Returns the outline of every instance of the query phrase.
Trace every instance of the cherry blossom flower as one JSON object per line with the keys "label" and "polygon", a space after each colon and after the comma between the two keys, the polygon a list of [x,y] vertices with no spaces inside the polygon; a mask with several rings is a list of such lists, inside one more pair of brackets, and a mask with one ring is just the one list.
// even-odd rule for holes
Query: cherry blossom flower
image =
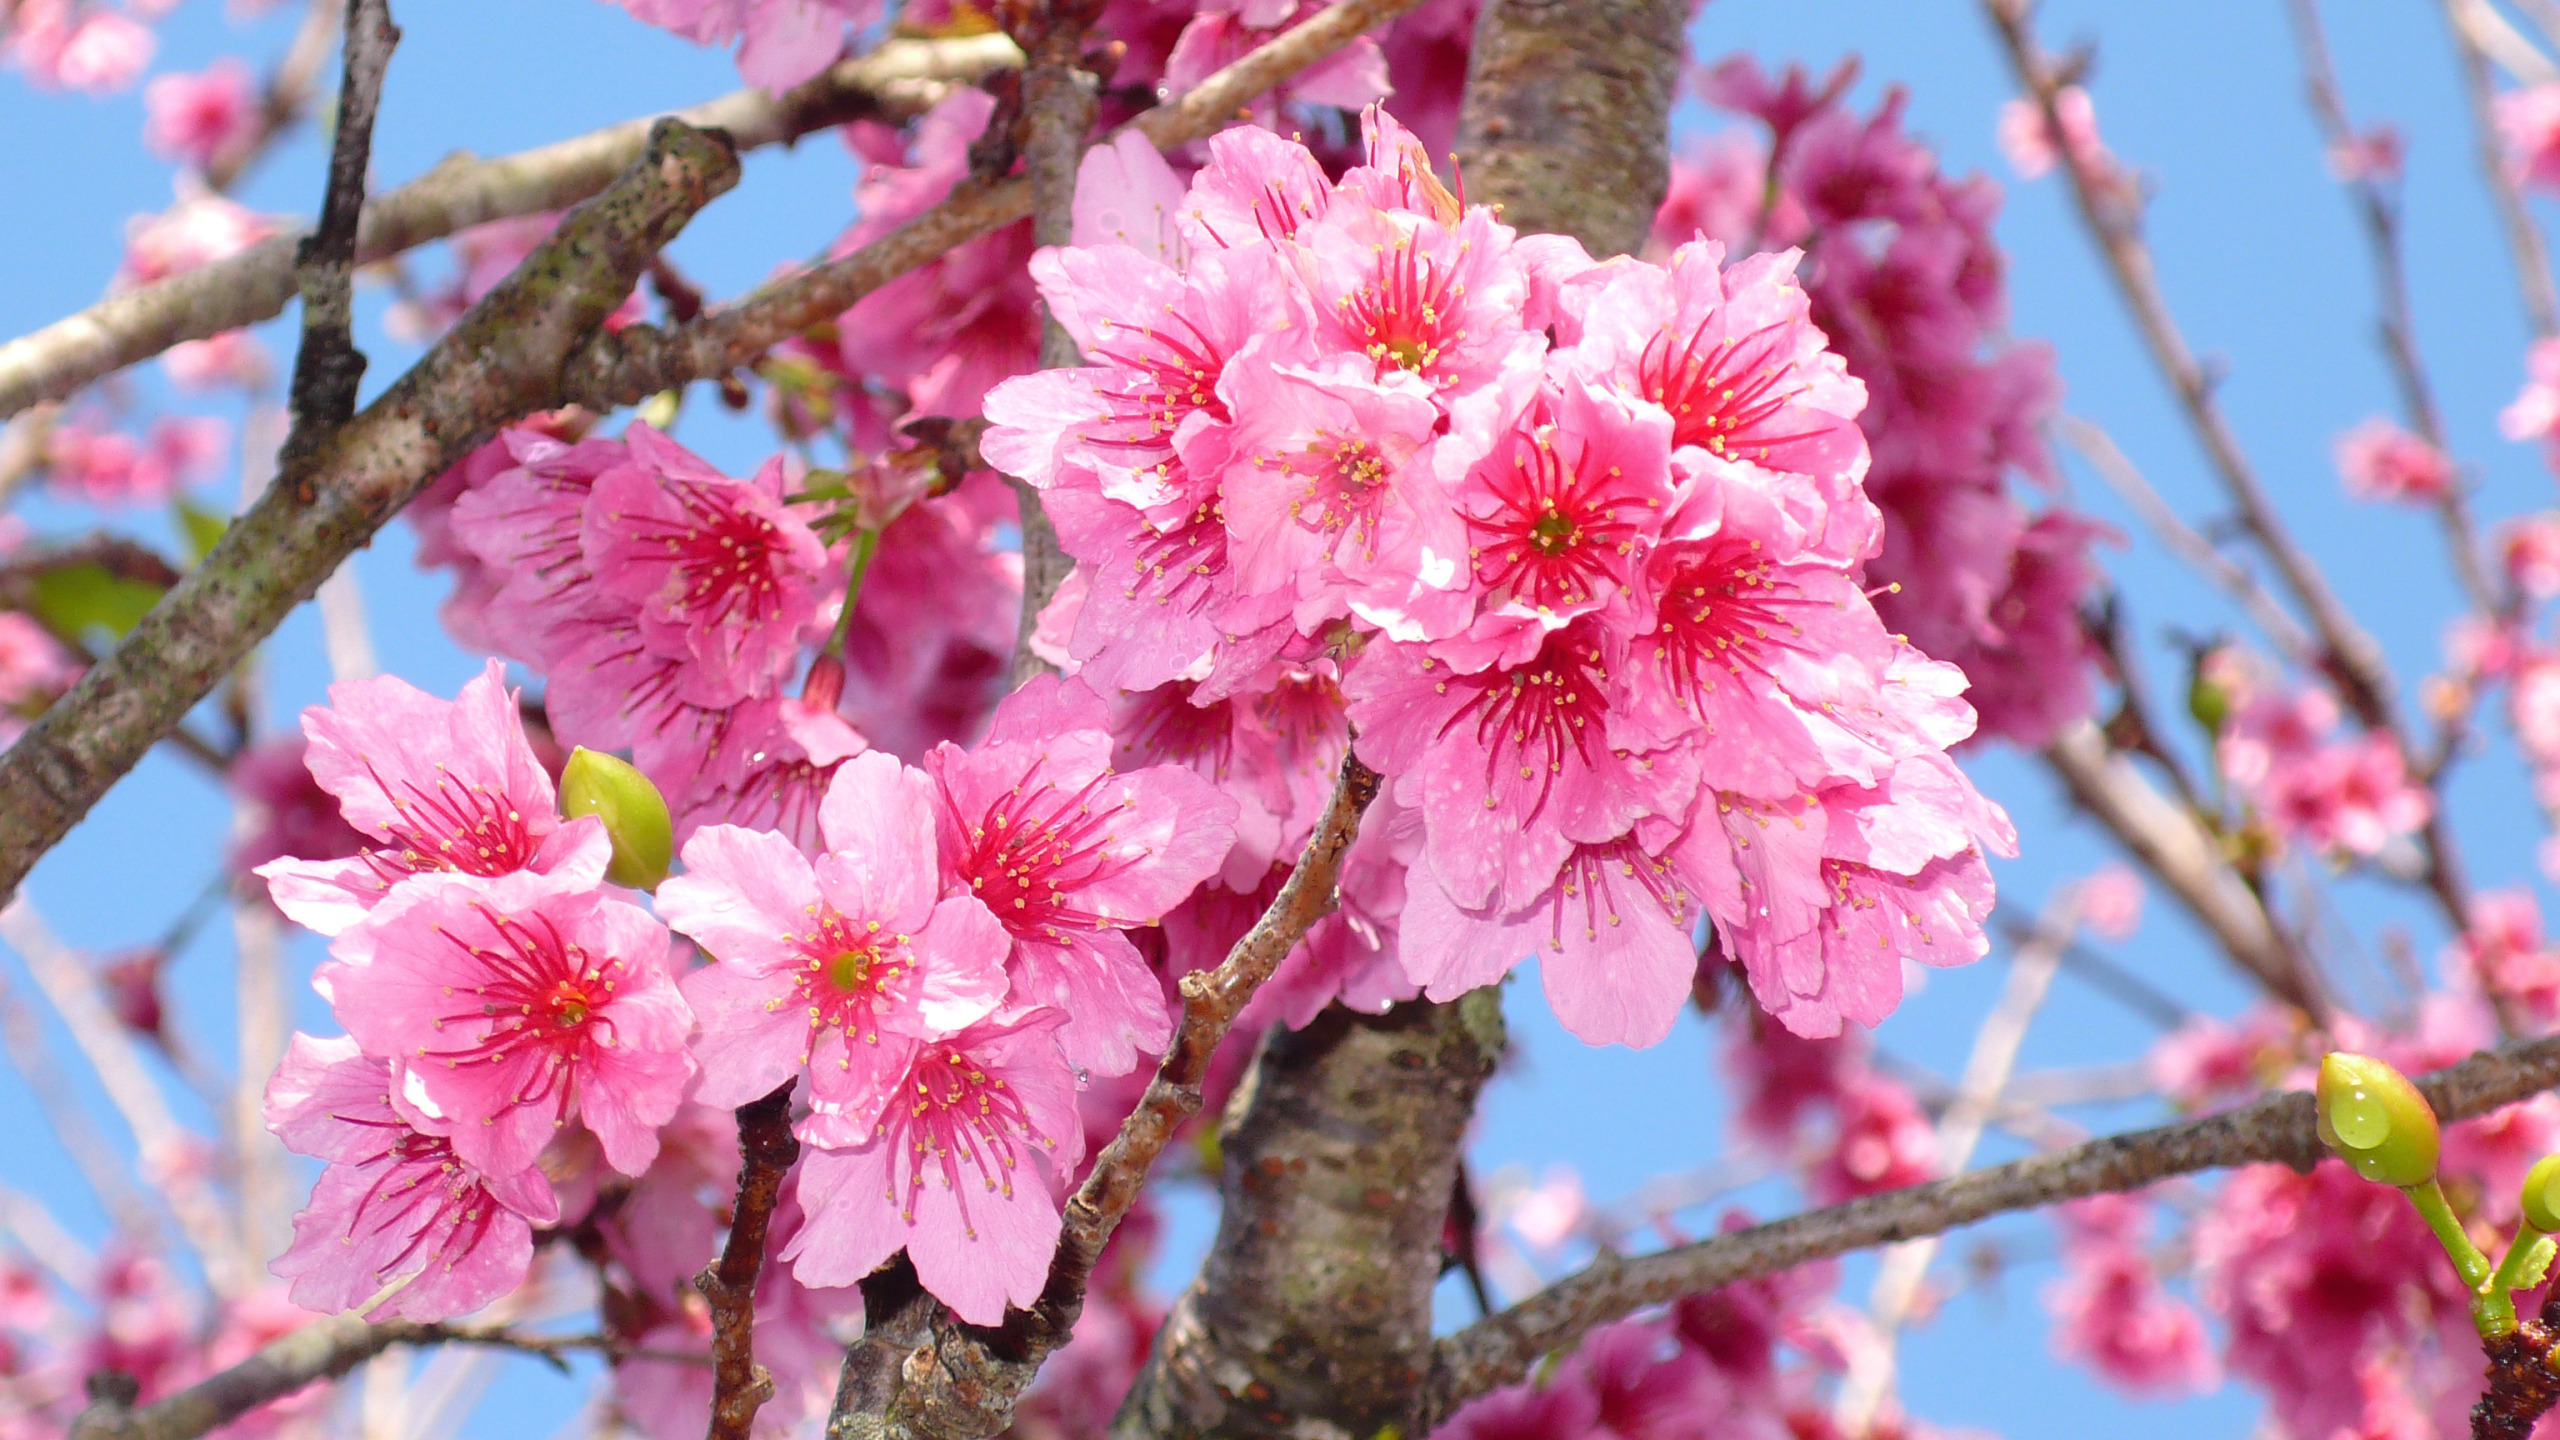
{"label": "cherry blossom flower", "polygon": [[1187,770],[1162,764],[1124,773],[1113,769],[1107,711],[1083,683],[1043,679],[1027,685],[1003,703],[988,741],[968,753],[946,744],[926,757],[924,769],[933,781],[943,885],[981,900],[1011,937],[1012,1005],[1053,1005],[1061,1014],[1058,1042],[1075,1063],[1105,1075],[1127,1072],[1141,1050],[1159,1054],[1171,1035],[1171,1017],[1157,982],[1122,931],[1153,923],[1220,867],[1234,839],[1238,805]]}
{"label": "cherry blossom flower", "polygon": [[2060,120],[2061,141],[2056,142],[2054,125],[2041,104],[2029,97],[2006,101],[1999,114],[1996,136],[1999,147],[2021,179],[2036,180],[2051,172],[2066,149],[2078,169],[2102,173],[2114,163],[2098,134],[2092,99],[2082,87],[2070,84],[2054,94],[2053,117]]}
{"label": "cherry blossom flower", "polygon": [[321,787],[337,797],[346,823],[378,844],[349,859],[289,858],[256,867],[276,905],[294,922],[333,936],[359,920],[407,876],[441,871],[491,878],[523,871],[554,875],[571,888],[599,884],[612,847],[599,822],[561,821],[553,783],[535,756],[498,663],[492,659],[454,702],[436,700],[393,676],[338,683],[330,689],[330,704],[305,710],[306,764]]}
{"label": "cherry blossom flower", "polygon": [[144,136],[146,146],[164,159],[181,160],[200,170],[210,169],[215,157],[250,133],[256,115],[252,76],[246,64],[236,57],[221,57],[198,74],[169,74],[156,77],[145,87],[144,98],[147,114]]}
{"label": "cherry blossom flower", "polygon": [[2560,83],[2543,83],[2501,94],[2495,102],[2495,120],[2506,154],[2508,172],[2518,183],[2546,189],[2560,188]]}
{"label": "cherry blossom flower", "polygon": [[2500,432],[2511,440],[2544,439],[2547,448],[2560,443],[2560,339],[2535,341],[2526,354],[2528,379],[2514,401],[2499,413]]}
{"label": "cherry blossom flower", "polygon": [[796,1127],[803,1138],[820,1145],[851,1146],[866,1141],[919,1043],[945,1038],[989,1016],[1006,997],[1009,938],[982,901],[964,893],[941,899],[931,784],[891,756],[875,752],[845,762],[829,785],[820,815],[825,849],[814,865],[782,836],[724,825],[700,830],[683,851],[688,872],[661,885],[659,911],[679,931],[699,941],[719,963],[686,976],[682,989],[705,1028],[695,1052],[703,1062],[702,1103],[725,1107],[743,1105],[808,1070],[812,1113]]}
{"label": "cherry blossom flower", "polygon": [[2448,953],[2448,967],[2455,977],[2489,997],[2513,1003],[2545,1027],[2560,1021],[2560,952],[2545,942],[2537,900],[2528,889],[2483,892],[2472,898],[2469,926]]}
{"label": "cherry blossom flower", "polygon": [[0,34],[7,42],[4,55],[41,87],[75,89],[99,96],[126,89],[147,69],[156,47],[156,35],[131,15],[103,7],[82,7],[76,14],[69,0],[31,0],[17,7],[11,30]]}
{"label": "cherry blossom flower", "polygon": [[2383,418],[2375,416],[2338,438],[2335,459],[2349,495],[2359,500],[2431,503],[2451,493],[2457,479],[2453,464],[2440,450]]}
{"label": "cherry blossom flower", "polygon": [[451,1142],[453,1128],[426,1120],[394,1090],[402,1081],[388,1062],[361,1054],[354,1039],[320,1040],[297,1034],[266,1094],[266,1123],[290,1149],[328,1161],[307,1208],[294,1219],[295,1243],[274,1263],[274,1272],[291,1280],[294,1303],[324,1315],[365,1307],[367,1319],[436,1320],[469,1313],[517,1287],[532,1263],[532,1226],[557,1220],[558,1204],[540,1169],[529,1163],[493,1173],[462,1159]]}
{"label": "cherry blossom flower", "polygon": [[2140,1244],[2149,1226],[2142,1204],[2129,1196],[2103,1195],[2069,1203],[2058,1214],[2065,1236],[2063,1277],[2045,1290],[2045,1303],[2057,1320],[2053,1343],[2057,1355],[2086,1364],[2129,1395],[2162,1397],[2210,1391],[2221,1382],[2201,1314],[2167,1293]]}
{"label": "cherry blossom flower", "polygon": [[2544,600],[2560,597],[2560,513],[2545,513],[2502,522],[2492,535],[2502,568],[2516,588],[2531,599]]}
{"label": "cherry blossom flower", "polygon": [[1029,1308],[1047,1277],[1061,1222],[1056,1178],[1082,1157],[1083,1133],[1075,1111],[1073,1075],[1058,1048],[1059,1012],[1035,1008],[917,1046],[891,1092],[902,1098],[880,1111],[869,1141],[855,1148],[814,1148],[801,1161],[799,1193],[809,1221],[783,1254],[802,1283],[815,1286],[851,1285],[903,1247],[925,1287],[968,1323],[999,1324],[1007,1307]]}
{"label": "cherry blossom flower", "polygon": [[881,0],[618,0],[636,19],[665,28],[699,44],[722,45],[738,40],[737,67],[750,83],[778,93],[797,85],[824,70],[841,53],[846,29],[858,30],[875,22],[881,13]]}
{"label": "cherry blossom flower", "polygon": [[127,249],[114,285],[119,291],[155,282],[237,254],[277,233],[275,223],[222,196],[202,189],[200,181],[181,175],[176,203],[162,215],[138,217],[127,224]]}
{"label": "cherry blossom flower", "polygon": [[521,872],[488,881],[471,875],[427,875],[405,882],[332,945],[332,959],[314,977],[339,1018],[370,1053],[400,1056],[424,1106],[452,1119],[455,1150],[474,1165],[503,1174],[530,1163],[572,1117],[598,1138],[608,1164],[630,1176],[644,1172],[658,1150],[657,1127],[673,1116],[698,1068],[685,1045],[694,1019],[671,975],[667,929],[643,909],[592,889],[571,889],[552,877]]}

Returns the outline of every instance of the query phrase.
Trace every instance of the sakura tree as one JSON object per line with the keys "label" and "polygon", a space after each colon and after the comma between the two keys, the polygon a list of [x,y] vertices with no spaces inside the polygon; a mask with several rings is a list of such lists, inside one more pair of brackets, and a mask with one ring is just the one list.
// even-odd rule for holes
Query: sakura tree
{"label": "sakura tree", "polygon": [[[2560,466],[2560,318],[2537,206],[2560,187],[2560,16],[2540,0],[2447,0],[2444,19],[2527,318],[2510,392],[2439,400],[2421,340],[2403,141],[2350,108],[2313,0],[2287,7],[2310,114],[2369,260],[2396,411],[2343,422],[2320,454],[2344,502],[2403,515],[2453,599],[2413,680],[2321,565],[2334,510],[2287,513],[2153,256],[2153,176],[2102,132],[2092,51],[2048,49],[2024,0],[1980,0],[2014,97],[1984,121],[2020,182],[2064,195],[2217,494],[2207,514],[2171,502],[2060,382],[2055,349],[2012,333],[2000,183],[1943,160],[1894,89],[1720,51],[1715,15],[1672,0],[913,0],[537,0],[609,20],[613,46],[707,46],[743,89],[502,158],[460,154],[386,188],[374,136],[403,106],[401,45],[454,20],[408,0],[316,0],[295,26],[235,2],[239,54],[152,73],[176,0],[0,3],[0,54],[36,89],[140,94],[176,203],[133,224],[106,299],[0,348],[0,693],[0,932],[48,1009],[0,971],[0,1038],[86,1198],[1,1172],[0,1439],[450,1433],[471,1415],[461,1357],[540,1356],[593,1433],[932,1437],[1929,1435],[1897,1347],[1964,1278],[1944,1237],[1997,1216],[2057,1251],[2049,1345],[2108,1390],[2155,1401],[2240,1387],[2287,1440],[2532,1434],[2560,1397],[2560,970],[2530,880],[2560,878],[2559,518],[2486,483],[2447,415],[2469,404]],[[1530,1085],[1514,1030],[1547,1025],[1602,1070],[1679,1034],[1711,1041],[1728,1153],[1674,1156],[1624,1205],[1482,1161],[1487,1085]],[[63,945],[24,888],[105,797],[212,783],[228,808],[191,903],[175,845],[133,871],[136,911],[181,918],[98,956]],[[823,231],[725,237],[760,283],[719,299],[668,248],[725,207],[756,152],[841,144],[860,176]],[[2025,1041],[2065,971],[2163,1023],[2145,1046],[2075,1035],[2061,1070],[2024,1070]],[[1921,986],[1998,953],[2006,971],[1940,1073],[1907,1058]],[[2484,766],[2537,807],[2542,854],[2462,857]],[[2211,634],[2160,620],[2103,504],[2214,598]],[[367,613],[351,559],[380,539],[412,548],[436,614]],[[254,211],[241,187],[326,123],[315,219]],[[2096,837],[2116,858],[2002,904],[1994,862]],[[2240,1001],[2204,1006],[2159,979],[2159,947],[2212,951]],[[223,915],[222,1018],[167,983]],[[334,682],[300,705],[282,657],[311,601]],[[471,657],[450,687],[378,663],[432,643]],[[1684,1096],[1604,1080],[1596,1104],[1696,1107]],[[368,389],[368,352],[417,360]]]}

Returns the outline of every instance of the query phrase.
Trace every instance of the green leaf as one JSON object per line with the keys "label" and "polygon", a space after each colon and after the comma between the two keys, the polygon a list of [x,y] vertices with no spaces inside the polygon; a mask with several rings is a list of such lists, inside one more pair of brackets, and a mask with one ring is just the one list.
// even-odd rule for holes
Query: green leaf
{"label": "green leaf", "polygon": [[173,507],[186,541],[191,564],[201,561],[228,529],[229,517],[189,500],[179,499]]}
{"label": "green leaf", "polygon": [[86,563],[43,572],[33,583],[34,608],[39,618],[58,634],[83,637],[99,629],[120,640],[165,593],[160,586],[117,576],[98,564]]}

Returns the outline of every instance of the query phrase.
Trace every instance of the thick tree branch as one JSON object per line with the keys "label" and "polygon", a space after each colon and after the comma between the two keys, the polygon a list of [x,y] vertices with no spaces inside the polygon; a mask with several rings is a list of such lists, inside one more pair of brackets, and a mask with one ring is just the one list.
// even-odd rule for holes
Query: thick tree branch
{"label": "thick tree branch", "polygon": [[[228,259],[117,296],[0,347],[0,418],[41,401],[66,398],[94,380],[188,340],[201,339],[276,317],[295,293],[296,232],[270,239]],[[418,180],[376,198],[365,207],[356,250],[358,264],[371,264],[487,221],[566,208],[596,195],[641,156],[655,119],[642,118],[511,156],[481,161],[459,151]],[[1001,35],[945,40],[893,40],[778,97],[751,88],[673,114],[694,129],[725,131],[741,152],[784,143],[867,115],[901,119],[923,111],[952,85],[1020,62],[1019,51]]]}
{"label": "thick tree branch", "polygon": [[726,139],[671,119],[658,122],[642,159],[602,195],[582,206],[382,397],[315,451],[306,465],[287,471],[128,635],[0,759],[0,892],[14,891],[30,867],[165,733],[331,572],[422,488],[498,424],[556,403],[564,358],[623,298],[652,258],[704,204],[734,185],[739,166]]}
{"label": "thick tree branch", "polygon": [[278,463],[285,470],[296,469],[354,414],[359,384],[368,361],[352,342],[352,293],[356,243],[366,195],[372,133],[389,60],[401,37],[385,0],[348,0],[339,113],[318,225],[297,247],[296,278],[303,309],[303,334],[290,382],[289,408],[294,422]]}
{"label": "thick tree branch", "polygon": [[1459,165],[1472,199],[1490,199],[1519,231],[1570,234],[1597,257],[1641,249],[1666,190],[1668,172],[1668,126],[1654,120],[1669,113],[1682,56],[1684,9],[1642,0],[1498,0],[1483,7],[1470,52],[1468,94],[1457,144]]}
{"label": "thick tree branch", "polygon": [[770,1224],[784,1179],[801,1149],[791,1130],[792,1082],[735,1111],[742,1159],[731,1225],[720,1259],[697,1277],[696,1283],[712,1308],[714,1385],[709,1440],[746,1440],[759,1407],[774,1394],[771,1375],[753,1359],[754,1301]]}
{"label": "thick tree branch", "polygon": [[1315,923],[1338,907],[1338,873],[1381,779],[1355,758],[1346,757],[1337,786],[1292,874],[1260,918],[1217,967],[1182,979],[1183,1016],[1171,1046],[1135,1109],[1096,1160],[1065,1209],[1062,1235],[1042,1297],[1032,1311],[1014,1311],[998,1329],[964,1326],[932,1314],[931,1340],[904,1359],[903,1384],[888,1382],[887,1358],[858,1349],[849,1358],[829,1434],[852,1425],[868,1406],[883,1417],[881,1435],[971,1440],[1003,1431],[1015,1403],[1049,1353],[1071,1336],[1095,1264],[1177,1128],[1199,1110],[1210,1061],[1247,1002]]}
{"label": "thick tree branch", "polygon": [[[882,284],[955,247],[1033,213],[1031,180],[1016,177],[990,183],[964,178],[945,201],[870,245],[761,288],[740,300],[668,330],[640,324],[594,340],[576,360],[564,398],[592,409],[607,410],[704,378],[718,378],[744,366],[780,342],[836,316]],[[1195,90],[1139,116],[1127,125],[1162,149],[1204,138],[1233,122],[1238,108],[1371,29],[1413,7],[1419,0],[1342,0],[1206,79]]]}
{"label": "thick tree branch", "polygon": [[[2129,1193],[2173,1176],[2270,1161],[2306,1170],[2323,1159],[2310,1095],[2287,1091],[2208,1118],[2105,1138],[2008,1164],[1858,1200],[1632,1259],[1606,1259],[1498,1315],[1459,1330],[1438,1345],[1423,1419],[1436,1426],[1466,1400],[1518,1380],[1541,1356],[1573,1345],[1592,1329],[1645,1307],[1871,1246],[1937,1234],[1999,1214],[2102,1193]],[[2481,1115],[2560,1084],[2560,1036],[2485,1051],[2416,1080],[2437,1114],[2448,1123]]]}

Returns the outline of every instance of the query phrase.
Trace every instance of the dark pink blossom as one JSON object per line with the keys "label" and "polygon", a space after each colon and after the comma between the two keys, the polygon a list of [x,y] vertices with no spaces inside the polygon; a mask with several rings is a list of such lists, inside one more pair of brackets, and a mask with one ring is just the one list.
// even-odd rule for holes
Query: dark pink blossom
{"label": "dark pink blossom", "polygon": [[797,1127],[802,1138],[821,1145],[852,1146],[866,1141],[919,1043],[945,1038],[989,1016],[1005,998],[1009,938],[981,901],[964,894],[941,898],[932,793],[926,777],[880,752],[846,761],[828,787],[820,816],[824,848],[814,864],[783,836],[722,825],[701,830],[684,848],[686,874],[661,884],[657,905],[669,924],[702,944],[717,963],[686,975],[682,988],[704,1030],[694,1049],[704,1068],[697,1099],[720,1108],[742,1105],[808,1071],[811,1112]]}
{"label": "dark pink blossom", "polygon": [[2546,189],[2560,188],[2560,83],[2547,82],[2498,95],[2495,105],[2495,120],[2511,177],[2519,183]]}
{"label": "dark pink blossom", "polygon": [[657,1127],[673,1117],[698,1067],[685,1046],[694,1021],[671,972],[667,928],[638,906],[535,873],[488,878],[436,873],[408,879],[337,940],[314,981],[367,1053],[401,1057],[416,1108],[450,1120],[454,1148],[468,1163],[504,1175],[530,1164],[572,1117],[596,1135],[608,1163],[629,1176],[644,1172],[658,1151]]}
{"label": "dark pink blossom", "polygon": [[2045,1290],[2044,1302],[2055,1318],[2054,1349],[2062,1357],[2087,1364],[2111,1384],[2138,1397],[2204,1393],[2221,1381],[2201,1314],[2168,1293],[2141,1245],[2150,1226],[2141,1201],[2125,1196],[2101,1195],[2064,1206],[2058,1214],[2065,1236],[2063,1277]]}
{"label": "dark pink blossom", "polygon": [[307,1208],[294,1218],[295,1244],[274,1262],[274,1272],[291,1280],[294,1303],[326,1315],[364,1307],[368,1319],[436,1320],[469,1313],[511,1291],[524,1280],[532,1261],[532,1225],[553,1223],[560,1213],[550,1185],[531,1163],[493,1173],[461,1159],[450,1140],[450,1127],[431,1124],[395,1100],[396,1073],[388,1062],[361,1054],[353,1039],[321,1040],[298,1034],[266,1093],[266,1124],[290,1149],[328,1161]]}
{"label": "dark pink blossom", "polygon": [[209,169],[217,155],[240,142],[249,133],[256,114],[253,80],[247,64],[235,57],[224,56],[198,74],[170,73],[155,78],[145,87],[144,100],[147,113],[144,135],[146,146],[164,159],[184,161],[200,170]]}
{"label": "dark pink blossom", "polygon": [[875,22],[881,14],[881,0],[618,0],[637,19],[672,31],[699,44],[724,46],[738,40],[737,68],[750,83],[778,93],[812,78],[840,56],[847,29],[859,30]]}

